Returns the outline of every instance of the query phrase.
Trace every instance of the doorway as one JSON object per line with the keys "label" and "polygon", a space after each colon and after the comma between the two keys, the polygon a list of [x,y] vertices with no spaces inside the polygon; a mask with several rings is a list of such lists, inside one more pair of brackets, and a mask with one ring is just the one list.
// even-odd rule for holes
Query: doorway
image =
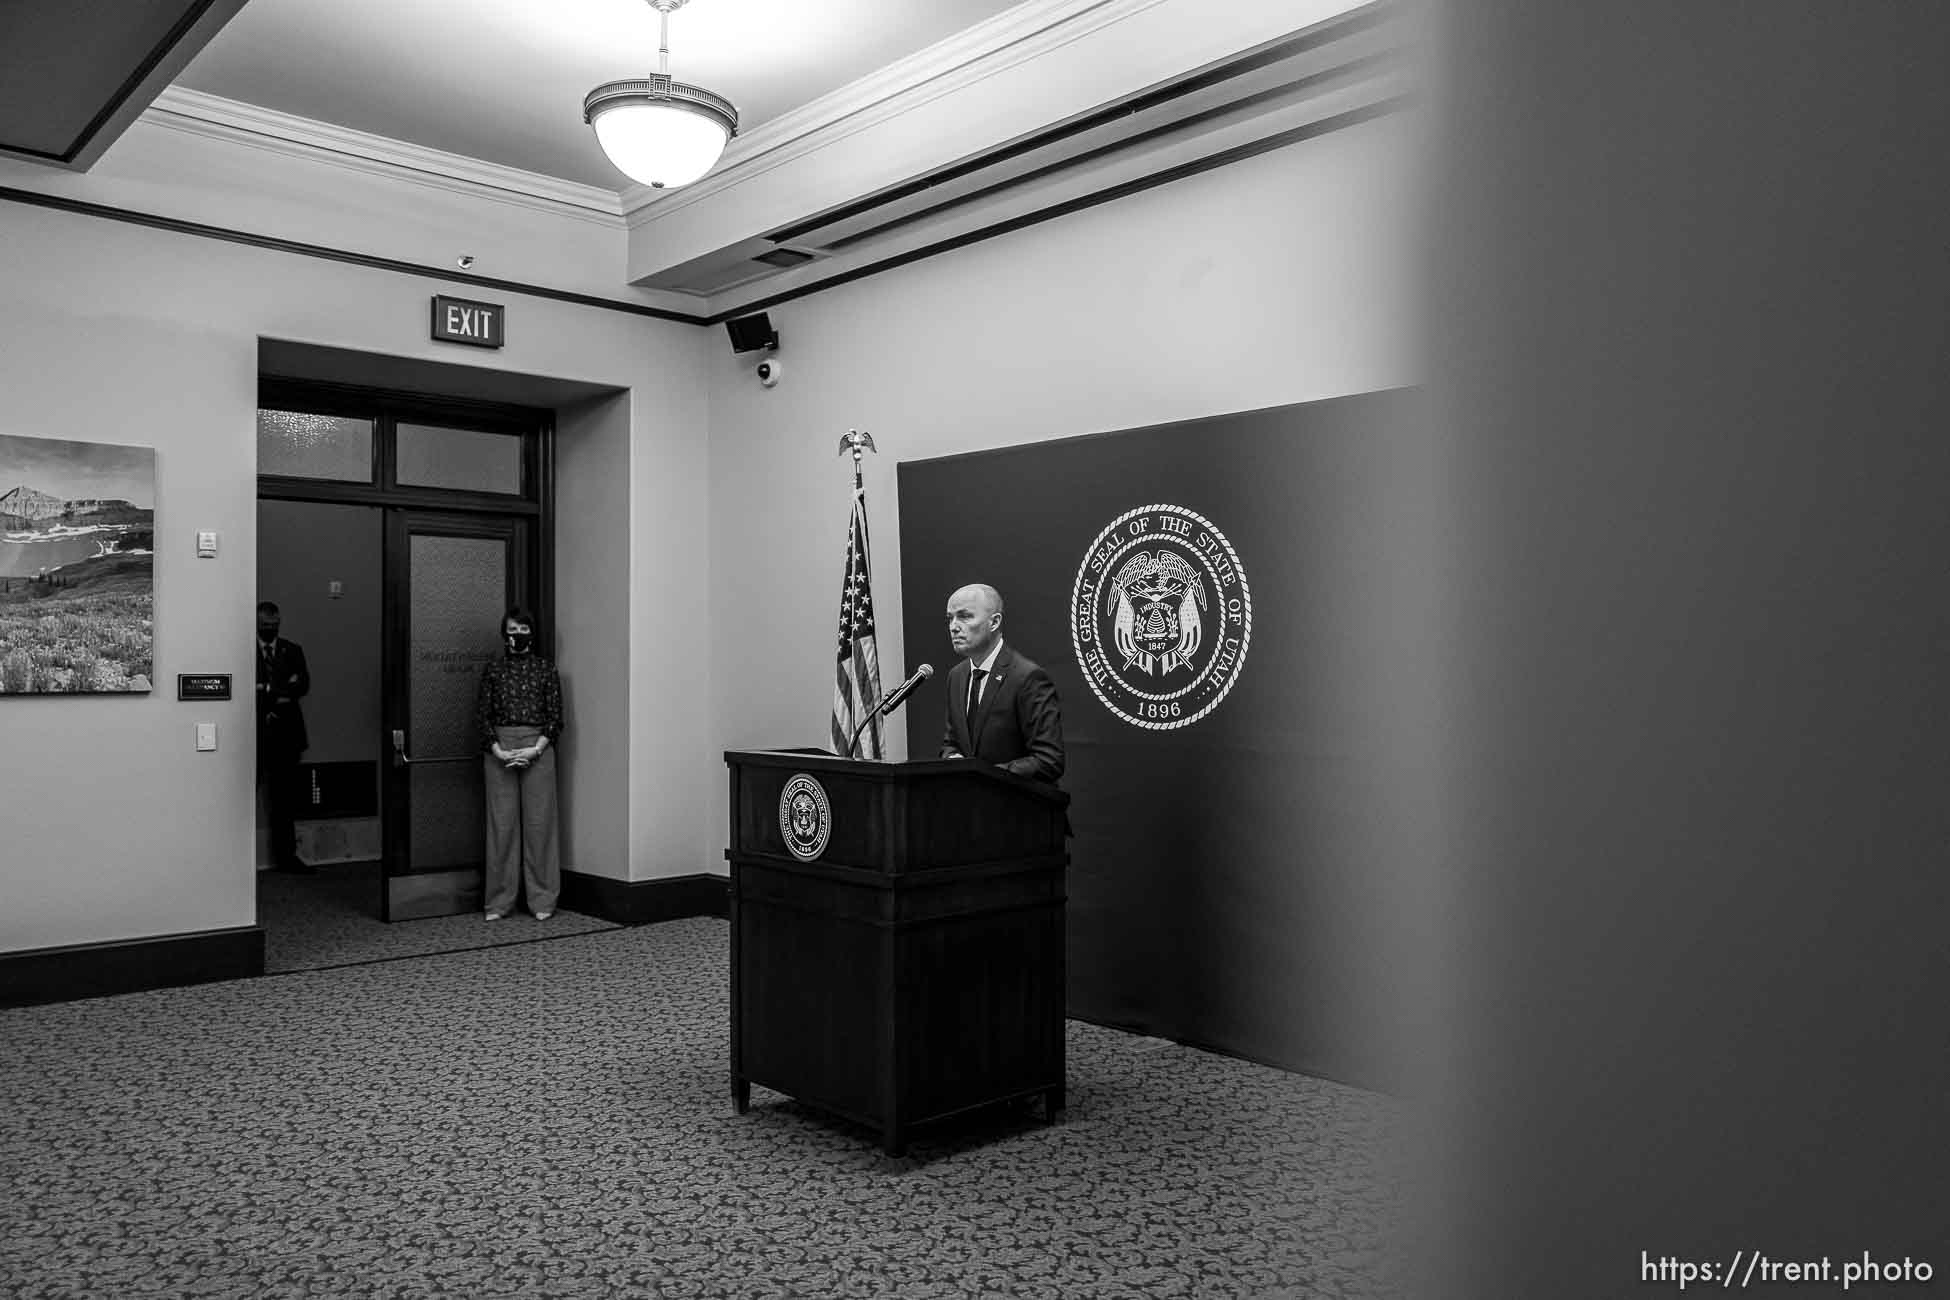
{"label": "doorway", "polygon": [[385,602],[386,729],[392,751],[385,784],[382,919],[396,920],[453,914],[482,907],[485,818],[481,734],[476,717],[476,694],[483,666],[501,654],[500,622],[511,606],[528,607],[534,591],[532,529],[524,518],[458,511],[440,512],[388,508]]}
{"label": "doorway", "polygon": [[475,694],[482,665],[498,652],[500,616],[516,603],[535,611],[547,636],[553,602],[550,582],[552,411],[267,377],[259,386],[260,595],[286,609],[285,635],[306,645],[315,686],[305,708],[314,738],[296,772],[300,857],[341,874],[358,867],[366,915],[389,921],[457,915],[481,907],[484,822]]}

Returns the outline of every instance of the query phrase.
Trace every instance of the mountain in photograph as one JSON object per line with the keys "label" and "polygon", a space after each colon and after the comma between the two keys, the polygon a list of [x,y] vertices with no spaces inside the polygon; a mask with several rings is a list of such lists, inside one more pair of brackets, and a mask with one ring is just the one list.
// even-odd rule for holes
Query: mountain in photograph
{"label": "mountain in photograph", "polygon": [[154,513],[125,499],[113,498],[63,499],[26,485],[18,485],[0,496],[0,526],[12,530],[39,531],[66,526],[147,524]]}
{"label": "mountain in photograph", "polygon": [[0,515],[28,523],[61,515],[67,507],[64,500],[21,484],[0,496]]}

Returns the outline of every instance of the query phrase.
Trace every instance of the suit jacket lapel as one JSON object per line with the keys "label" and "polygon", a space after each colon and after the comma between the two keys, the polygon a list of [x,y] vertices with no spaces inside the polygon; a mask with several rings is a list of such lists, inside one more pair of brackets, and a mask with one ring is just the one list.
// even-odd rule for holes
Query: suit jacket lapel
{"label": "suit jacket lapel", "polygon": [[950,673],[950,689],[953,694],[951,702],[951,715],[958,720],[958,746],[963,755],[973,757],[972,721],[967,711],[968,689],[972,666],[963,658]]}
{"label": "suit jacket lapel", "polygon": [[978,742],[1012,661],[1013,657],[1006,644],[997,655],[983,684],[981,697],[974,716],[969,723],[972,744]]}

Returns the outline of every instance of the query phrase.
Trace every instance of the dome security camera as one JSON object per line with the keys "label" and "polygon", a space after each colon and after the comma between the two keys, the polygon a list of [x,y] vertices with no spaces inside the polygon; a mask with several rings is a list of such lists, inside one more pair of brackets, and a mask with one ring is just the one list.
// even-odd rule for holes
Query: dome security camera
{"label": "dome security camera", "polygon": [[758,363],[755,373],[761,385],[768,388],[775,386],[778,382],[782,367],[780,362],[776,359],[769,358]]}

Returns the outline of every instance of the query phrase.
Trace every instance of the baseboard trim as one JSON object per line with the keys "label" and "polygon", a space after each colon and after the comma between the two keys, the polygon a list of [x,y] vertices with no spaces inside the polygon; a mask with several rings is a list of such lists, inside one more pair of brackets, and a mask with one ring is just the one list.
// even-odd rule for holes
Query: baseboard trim
{"label": "baseboard trim", "polygon": [[727,877],[706,873],[638,881],[625,881],[564,869],[559,904],[563,908],[623,925],[639,925],[700,916],[729,917]]}
{"label": "baseboard trim", "polygon": [[1390,1077],[1390,1072],[1379,1067],[1351,1070],[1340,1068],[1322,1069],[1319,1062],[1276,1051],[1250,1050],[1168,1031],[1164,1028],[1101,1015],[1066,1007],[1067,1019],[1267,1067],[1399,1100],[1404,1096],[1401,1085]]}
{"label": "baseboard trim", "polygon": [[0,953],[0,1007],[27,1006],[258,976],[265,970],[265,933],[260,925],[192,933]]}

